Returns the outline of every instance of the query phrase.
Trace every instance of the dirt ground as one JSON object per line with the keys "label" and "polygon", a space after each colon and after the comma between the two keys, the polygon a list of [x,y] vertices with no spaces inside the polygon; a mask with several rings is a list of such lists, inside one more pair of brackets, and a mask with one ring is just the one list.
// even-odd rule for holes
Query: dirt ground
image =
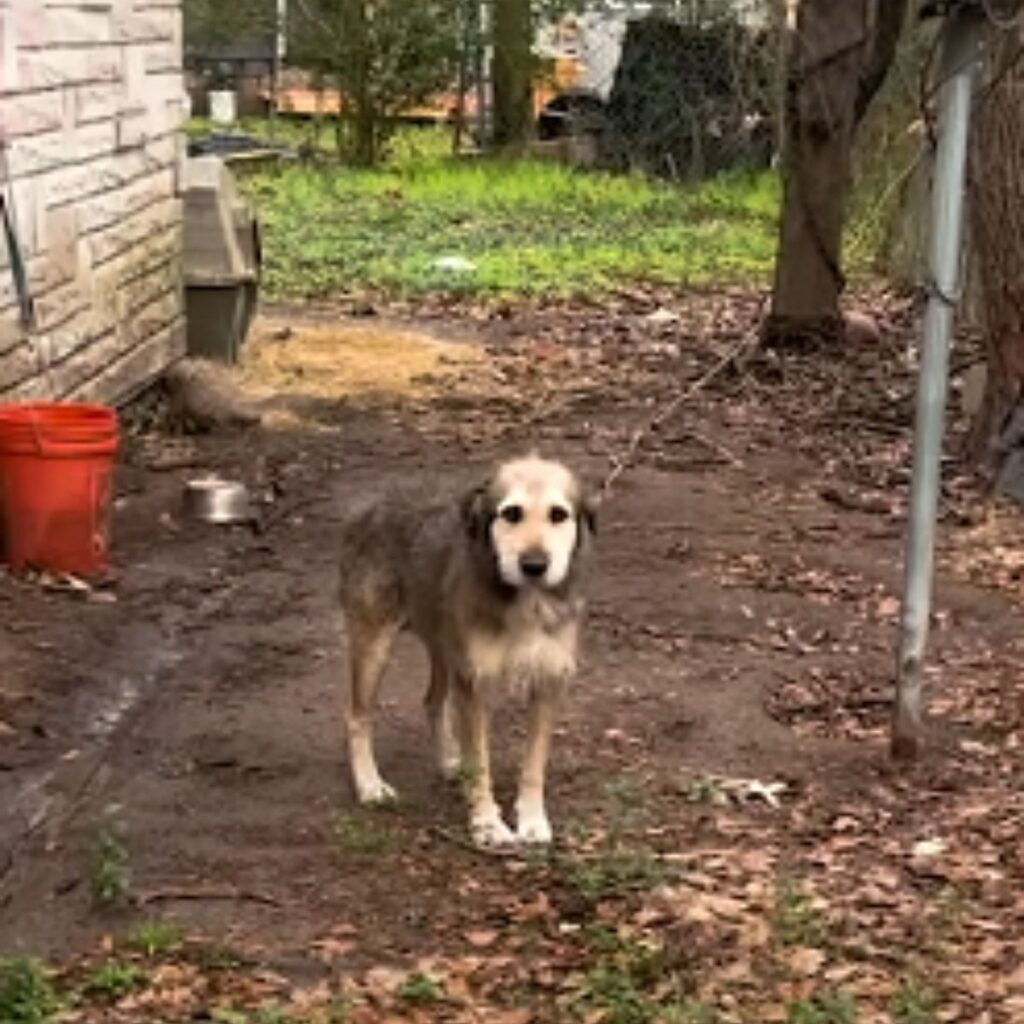
{"label": "dirt ground", "polygon": [[[296,414],[267,430],[171,437],[136,410],[123,455],[114,517],[115,579],[91,593],[68,592],[14,577],[0,578],[0,948],[66,962],[96,953],[142,920],[165,919],[269,972],[289,999],[326,982],[370,994],[371,1020],[654,1020],[614,1016],[592,973],[601,956],[584,938],[596,923],[661,950],[664,977],[685,978],[686,998],[729,1021],[780,1021],[821,992],[847,991],[866,1020],[1007,1022],[1024,1020],[1024,871],[1019,520],[1015,511],[988,507],[948,463],[930,680],[935,737],[920,765],[892,765],[886,745],[908,470],[915,314],[908,303],[869,295],[884,330],[878,348],[743,359],[700,388],[646,440],[604,507],[584,670],[568,700],[552,759],[550,805],[559,843],[553,858],[483,857],[464,844],[459,797],[433,776],[421,706],[424,660],[410,639],[386,678],[378,733],[381,768],[403,798],[395,811],[366,814],[353,807],[342,742],[343,643],[334,606],[336,525],[348,502],[399,474],[474,480],[495,459],[537,442],[599,482],[637,428],[741,338],[758,311],[755,295],[695,293],[683,296],[624,295],[602,307],[578,304],[471,311],[456,322],[450,309],[418,309],[416,325],[468,347],[466,360],[428,357],[400,395],[359,373],[347,393],[292,373],[285,405]],[[179,511],[183,480],[211,468],[248,482],[261,502],[258,527],[217,528],[185,522]],[[331,330],[332,314],[276,310],[261,326],[277,381],[304,329]],[[124,847],[127,907],[96,907],[96,837],[109,833]],[[521,734],[519,710],[508,704],[496,714],[497,774],[507,806]],[[427,1012],[394,979],[414,968],[437,973],[446,1000]],[[899,1017],[894,1002],[925,987],[939,1017]],[[624,968],[644,1007],[663,1006],[668,995]],[[788,911],[822,925],[786,931]],[[132,1005],[101,1019],[131,1019]]]}

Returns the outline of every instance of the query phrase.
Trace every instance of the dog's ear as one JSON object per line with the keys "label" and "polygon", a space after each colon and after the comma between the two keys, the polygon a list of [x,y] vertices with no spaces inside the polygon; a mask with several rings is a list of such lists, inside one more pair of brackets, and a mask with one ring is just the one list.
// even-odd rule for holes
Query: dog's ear
{"label": "dog's ear", "polygon": [[490,483],[486,481],[470,489],[463,497],[460,503],[460,510],[462,522],[467,535],[472,539],[477,539],[483,535],[493,514]]}
{"label": "dog's ear", "polygon": [[596,535],[598,513],[601,502],[599,497],[588,490],[584,492],[579,501],[578,513],[581,522],[592,535]]}

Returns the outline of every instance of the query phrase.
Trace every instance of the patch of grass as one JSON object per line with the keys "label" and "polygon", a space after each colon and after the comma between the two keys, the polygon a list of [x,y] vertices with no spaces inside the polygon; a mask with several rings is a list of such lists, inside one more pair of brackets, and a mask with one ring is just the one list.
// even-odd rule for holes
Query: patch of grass
{"label": "patch of grass", "polygon": [[614,842],[627,831],[644,820],[649,803],[645,798],[642,781],[627,775],[623,775],[609,781],[604,787],[605,811],[610,836]]}
{"label": "patch of grass", "polygon": [[609,782],[604,789],[604,806],[600,816],[605,828],[592,834],[584,825],[573,829],[573,841],[587,851],[554,856],[554,863],[563,880],[589,903],[655,887],[665,881],[668,874],[664,861],[649,847],[631,840],[630,834],[643,819],[645,803],[642,785],[636,778],[622,776]]}
{"label": "patch of grass", "polygon": [[824,940],[825,926],[820,911],[814,906],[810,894],[798,882],[788,879],[782,882],[777,891],[772,923],[775,937],[783,946],[817,946]]}
{"label": "patch of grass", "polygon": [[601,951],[597,964],[586,976],[574,1004],[575,1011],[588,1019],[597,1013],[603,1024],[645,1024],[656,1020],[665,1024],[714,1024],[717,1018],[713,1008],[686,996],[680,978],[670,969],[660,948],[647,943],[621,937],[607,928],[591,928],[585,935],[589,945]]}
{"label": "patch of grass", "polygon": [[367,856],[384,853],[392,847],[392,837],[389,831],[367,815],[343,812],[336,815],[333,825],[333,842],[336,852],[343,856]]}
{"label": "patch of grass", "polygon": [[569,858],[562,864],[562,872],[565,879],[583,898],[591,902],[598,902],[604,899],[653,888],[665,881],[666,871],[663,862],[648,848],[625,848],[616,846],[595,856],[585,858]]}
{"label": "patch of grass", "polygon": [[238,969],[243,966],[245,962],[244,958],[231,949],[221,946],[212,945],[208,946],[201,946],[189,951],[188,959],[203,971],[225,971]]}
{"label": "patch of grass", "polygon": [[419,972],[415,972],[407,977],[398,988],[396,993],[399,998],[406,1003],[415,1006],[433,1006],[445,1000],[445,994],[443,986],[439,981]]}
{"label": "patch of grass", "polygon": [[145,986],[147,979],[146,971],[137,964],[109,961],[96,968],[90,975],[83,987],[83,992],[88,996],[100,996],[113,1000],[119,999],[131,991]]}
{"label": "patch of grass", "polygon": [[[275,119],[250,117],[240,119],[233,128],[220,127],[207,118],[192,118],[186,125],[186,133],[190,139],[200,139],[215,134],[237,134],[293,149],[303,155],[337,161],[338,156],[332,120],[324,119],[319,123],[313,118],[292,118],[284,116]],[[396,128],[387,141],[384,150],[384,165],[392,170],[446,160],[451,156],[452,142],[451,131],[442,126],[418,126],[404,125]]]}
{"label": "patch of grass", "polygon": [[682,1002],[662,1009],[658,1019],[666,1024],[717,1024],[720,1020],[720,1013],[714,1007],[700,1000],[692,999],[686,999]]}
{"label": "patch of grass", "polygon": [[122,906],[127,902],[131,877],[129,852],[124,842],[123,831],[116,823],[108,822],[100,826],[96,833],[90,853],[89,874],[90,888],[94,904],[99,908],[106,909]]}
{"label": "patch of grass", "polygon": [[641,991],[628,971],[617,965],[600,965],[587,974],[583,990],[576,1003],[576,1010],[589,1017],[591,1011],[600,1012],[602,1024],[647,1024],[654,1019],[656,1007]]}
{"label": "patch of grass", "polygon": [[254,1011],[249,1018],[250,1024],[297,1024],[294,1018],[283,1009],[275,1004],[267,1004]]}
{"label": "patch of grass", "polygon": [[[374,171],[296,166],[246,176],[245,186],[260,215],[265,237],[265,287],[270,298],[295,298],[341,291],[379,290],[401,294],[431,292],[542,295],[600,294],[636,281],[683,284],[717,280],[764,279],[770,270],[775,250],[779,186],[775,174],[729,174],[700,185],[680,187],[636,176],[578,171],[545,161],[455,160],[413,154]],[[436,261],[454,255],[472,264],[465,270],[446,269]]]}
{"label": "patch of grass", "polygon": [[855,1003],[848,994],[839,992],[828,992],[791,1003],[788,1009],[786,1024],[856,1024],[857,1012]]}
{"label": "patch of grass", "polygon": [[622,948],[622,940],[617,931],[605,924],[597,922],[591,922],[582,930],[582,938],[589,949],[600,954],[614,954]]}
{"label": "patch of grass", "polygon": [[250,1024],[250,1015],[245,1011],[223,1006],[215,1006],[209,1012],[210,1020],[218,1024]]}
{"label": "patch of grass", "polygon": [[166,953],[180,945],[183,937],[181,929],[173,923],[155,920],[140,923],[123,938],[120,944],[124,949],[151,957]]}
{"label": "patch of grass", "polygon": [[26,958],[0,958],[0,1020],[7,1024],[44,1024],[61,1008],[61,1002],[44,968],[36,961]]}
{"label": "patch of grass", "polygon": [[687,789],[687,797],[691,802],[723,807],[729,804],[729,796],[714,779],[696,779],[691,781]]}
{"label": "patch of grass", "polygon": [[890,1013],[894,1024],[938,1024],[938,994],[927,984],[914,980],[905,980],[891,999]]}

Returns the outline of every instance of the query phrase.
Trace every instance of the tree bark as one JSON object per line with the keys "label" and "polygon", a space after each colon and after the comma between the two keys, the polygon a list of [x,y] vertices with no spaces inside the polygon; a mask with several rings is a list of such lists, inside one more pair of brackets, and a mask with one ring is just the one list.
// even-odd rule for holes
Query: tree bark
{"label": "tree bark", "polygon": [[846,283],[840,265],[845,202],[850,188],[852,147],[857,126],[883,82],[894,56],[907,9],[907,0],[878,0],[874,3],[852,4],[847,0],[803,0],[798,9],[796,33],[792,45],[786,93],[786,143],[784,149],[784,194],[771,313],[766,328],[766,343],[779,345],[838,340],[842,324],[838,302]]}
{"label": "tree bark", "polygon": [[361,167],[372,167],[377,161],[378,117],[372,94],[372,49],[369,39],[369,23],[370,13],[364,0],[354,0],[349,4],[348,27],[352,41],[352,86],[347,101],[351,103],[352,148],[351,157],[354,164]]}
{"label": "tree bark", "polygon": [[533,114],[532,91],[533,58],[532,47],[532,35],[533,31],[530,0],[494,0],[493,13],[493,138],[495,145],[501,148],[516,150],[523,149],[531,137]]}
{"label": "tree bark", "polygon": [[1024,426],[1024,60],[1021,37],[1007,35],[994,63],[992,83],[980,94],[970,166],[970,226],[980,288],[986,346],[987,375],[983,401],[968,438],[969,452],[981,469],[995,476],[1010,446],[1020,444],[1020,439],[1007,436]]}

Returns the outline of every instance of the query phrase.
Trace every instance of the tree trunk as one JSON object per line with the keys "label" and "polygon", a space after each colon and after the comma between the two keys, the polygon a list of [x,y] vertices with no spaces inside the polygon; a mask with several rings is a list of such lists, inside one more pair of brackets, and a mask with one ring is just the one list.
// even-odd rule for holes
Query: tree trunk
{"label": "tree trunk", "polygon": [[792,45],[786,93],[783,202],[771,313],[766,329],[766,343],[780,345],[837,340],[841,327],[839,300],[845,284],[840,262],[845,203],[850,187],[852,147],[856,128],[891,65],[906,14],[907,0],[878,0],[873,4],[852,4],[847,0],[802,0],[798,8],[796,32]]}
{"label": "tree trunk", "polygon": [[369,40],[369,21],[370,15],[364,0],[356,0],[350,4],[348,27],[352,41],[352,83],[351,94],[347,99],[351,104],[351,116],[352,136],[351,157],[354,164],[361,167],[371,167],[376,163],[377,155],[378,120],[372,93],[372,47]]}
{"label": "tree trunk", "polygon": [[533,59],[532,48],[532,25],[530,0],[494,0],[493,13],[493,129],[495,146],[515,150],[523,149],[531,136],[533,115],[532,88]]}
{"label": "tree trunk", "polygon": [[983,470],[996,475],[1010,447],[1020,446],[1019,434],[1024,423],[1024,68],[1019,37],[1007,36],[994,64],[992,85],[985,89],[979,102],[970,167],[970,226],[980,287],[987,360],[986,385],[982,405],[968,439],[970,453]]}

